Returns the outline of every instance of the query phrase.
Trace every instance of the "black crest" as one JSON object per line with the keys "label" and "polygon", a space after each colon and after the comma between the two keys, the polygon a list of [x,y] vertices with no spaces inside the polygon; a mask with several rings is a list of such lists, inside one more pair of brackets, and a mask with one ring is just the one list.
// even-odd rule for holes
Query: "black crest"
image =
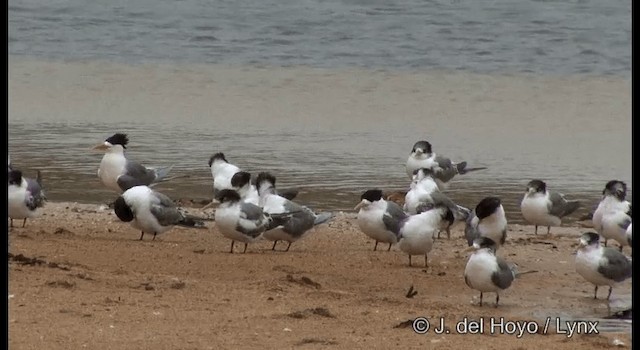
{"label": "black crest", "polygon": [[125,222],[129,222],[133,220],[134,219],[134,215],[132,211],[122,196],[119,196],[114,203],[114,210],[116,215],[121,221]]}
{"label": "black crest", "polygon": [[8,181],[9,185],[16,185],[20,186],[22,182],[22,172],[19,170],[10,170],[8,174]]}
{"label": "black crest", "polygon": [[110,143],[113,145],[120,145],[124,148],[125,148],[129,141],[127,135],[122,133],[117,133],[112,136],[106,139],[105,141]]}
{"label": "black crest", "polygon": [[546,191],[546,183],[540,180],[534,179],[535,180],[531,180],[527,185],[527,188],[532,188],[536,190],[534,191],[541,193],[545,193]]}
{"label": "black crest", "polygon": [[427,141],[422,140],[417,142],[416,142],[413,147],[411,153],[415,152],[418,148],[422,149],[424,153],[432,153],[432,148],[431,144]]}
{"label": "black crest", "polygon": [[377,201],[383,198],[383,194],[382,190],[376,189],[372,189],[364,192],[361,196],[361,200],[365,199],[371,202]]}
{"label": "black crest", "polygon": [[259,187],[262,183],[267,182],[271,184],[271,185],[275,187],[276,181],[276,177],[271,174],[267,172],[263,172],[259,173],[256,179],[256,183]]}
{"label": "black crest", "polygon": [[497,197],[486,197],[479,202],[475,209],[476,215],[479,219],[485,218],[493,214],[501,204],[501,200]]}
{"label": "black crest", "polygon": [[627,188],[626,183],[623,182],[618,180],[610,180],[606,185],[604,190],[603,191],[603,195],[607,195],[609,194],[614,195],[614,196],[622,201],[626,198],[626,192]]}
{"label": "black crest", "polygon": [[597,233],[593,232],[587,232],[582,235],[582,236],[587,242],[588,245],[596,244],[599,243],[600,237]]}
{"label": "black crest", "polygon": [[241,171],[234,174],[231,179],[231,186],[236,187],[242,187],[244,186],[251,181],[251,174],[247,172]]}
{"label": "black crest", "polygon": [[228,163],[228,162],[225,157],[224,153],[220,152],[219,152],[212,155],[209,160],[208,165],[211,166],[215,160],[222,160],[226,163]]}
{"label": "black crest", "polygon": [[238,192],[234,190],[230,189],[223,189],[217,193],[216,199],[222,203],[229,202],[233,202],[240,201],[241,198]]}

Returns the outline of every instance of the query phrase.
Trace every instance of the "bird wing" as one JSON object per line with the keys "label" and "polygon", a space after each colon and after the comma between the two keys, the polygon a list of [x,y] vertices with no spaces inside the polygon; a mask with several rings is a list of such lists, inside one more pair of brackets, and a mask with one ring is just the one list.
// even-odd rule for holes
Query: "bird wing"
{"label": "bird wing", "polygon": [[142,165],[136,162],[127,159],[124,174],[118,177],[117,182],[120,188],[125,191],[132,187],[142,185],[149,185],[155,180],[156,176],[154,169],[148,169]]}
{"label": "bird wing", "polygon": [[175,225],[181,222],[184,218],[184,216],[179,210],[175,203],[167,196],[159,192],[153,191],[151,195],[153,197],[153,201],[150,206],[150,211],[153,216],[157,219],[160,225],[164,226]]}
{"label": "bird wing", "polygon": [[457,174],[457,170],[452,161],[448,158],[436,154],[435,161],[438,167],[434,167],[434,176],[443,182],[447,182],[453,178]]}
{"label": "bird wing", "polygon": [[246,202],[242,202],[240,205],[240,215],[236,226],[236,230],[252,237],[256,237],[265,231],[270,221],[259,206]]}
{"label": "bird wing", "polygon": [[579,201],[567,201],[563,194],[553,192],[549,192],[549,200],[548,209],[550,214],[556,216],[560,218],[570,214],[577,210],[579,206]]}
{"label": "bird wing", "polygon": [[631,263],[627,257],[614,248],[608,247],[603,247],[603,255],[598,265],[598,272],[608,279],[618,282],[623,282],[626,278],[631,277],[632,269]]}
{"label": "bird wing", "polygon": [[31,195],[25,199],[27,207],[32,210],[34,210],[38,207],[43,207],[46,197],[39,182],[36,180],[28,178],[25,178],[27,185],[27,190]]}
{"label": "bird wing", "polygon": [[504,289],[508,288],[511,284],[515,277],[514,273],[506,261],[501,258],[496,256],[498,266],[498,270],[493,273],[491,277],[493,283],[500,288]]}
{"label": "bird wing", "polygon": [[387,208],[384,214],[382,219],[386,229],[398,235],[400,231],[402,225],[407,217],[407,214],[403,211],[401,207],[394,202],[387,202]]}

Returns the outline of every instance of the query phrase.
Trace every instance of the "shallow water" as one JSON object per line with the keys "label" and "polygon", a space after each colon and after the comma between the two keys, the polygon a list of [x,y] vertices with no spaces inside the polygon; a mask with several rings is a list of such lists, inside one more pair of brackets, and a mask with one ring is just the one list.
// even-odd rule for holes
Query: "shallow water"
{"label": "shallow water", "polygon": [[95,176],[101,155],[89,149],[117,131],[130,134],[129,156],[149,166],[174,165],[171,175],[189,175],[157,186],[173,198],[211,198],[211,177],[207,163],[212,153],[223,151],[231,162],[251,172],[270,171],[278,177],[278,186],[300,188],[299,200],[318,209],[349,210],[358,202],[360,193],[373,186],[388,190],[406,190],[408,183],[404,165],[415,140],[428,139],[437,151],[457,161],[466,160],[470,167],[484,166],[488,169],[456,177],[447,193],[462,205],[473,207],[484,196],[497,195],[503,199],[510,222],[521,222],[518,206],[527,182],[534,177],[546,180],[550,189],[563,192],[571,199],[584,200],[585,207],[571,217],[578,218],[596,203],[607,180],[616,178],[627,182],[631,194],[631,125],[629,81],[618,78],[499,76],[438,72],[387,72],[349,69],[257,68],[208,65],[123,65],[103,62],[63,63],[32,61],[11,56],[9,74],[9,149],[13,163],[32,177],[36,169],[42,170],[50,200],[101,202],[113,200],[114,194],[104,189]]}

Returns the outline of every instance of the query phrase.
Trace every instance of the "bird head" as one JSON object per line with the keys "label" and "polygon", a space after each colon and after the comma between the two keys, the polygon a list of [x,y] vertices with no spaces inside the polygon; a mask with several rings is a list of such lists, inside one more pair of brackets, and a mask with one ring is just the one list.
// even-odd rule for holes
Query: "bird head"
{"label": "bird head", "polygon": [[256,186],[257,190],[260,195],[264,194],[267,191],[273,191],[275,194],[276,177],[271,174],[267,172],[262,172],[257,175],[256,181]]}
{"label": "bird head", "polygon": [[535,179],[530,181],[527,185],[527,193],[531,194],[538,193],[545,193],[546,191],[546,183],[540,180]]}
{"label": "bird head", "polygon": [[15,185],[20,186],[22,182],[22,172],[19,170],[10,170],[8,174],[8,184],[11,185]]}
{"label": "bird head", "polygon": [[105,152],[118,151],[123,151],[126,147],[129,141],[127,135],[122,133],[117,133],[109,137],[104,142],[97,145],[93,147],[93,150],[101,151]]}
{"label": "bird head", "polygon": [[208,164],[210,168],[214,162],[219,161],[226,163],[228,163],[228,162],[225,157],[224,153],[220,152],[213,154],[210,158]]}
{"label": "bird head", "polygon": [[121,221],[126,222],[131,222],[135,216],[133,212],[122,196],[119,196],[114,203],[114,211],[116,215]]}
{"label": "bird head", "polygon": [[251,174],[247,172],[243,171],[239,171],[233,175],[230,181],[231,182],[231,186],[235,188],[241,188],[250,183],[251,181]]}
{"label": "bird head", "polygon": [[241,198],[238,192],[234,190],[230,189],[224,189],[217,193],[216,199],[222,203],[231,203],[235,202],[240,201]]}
{"label": "bird head", "polygon": [[501,205],[501,200],[497,197],[486,197],[479,202],[475,209],[475,213],[477,217],[481,220],[493,214]]}
{"label": "bird head", "polygon": [[432,153],[432,148],[431,144],[427,141],[422,140],[417,142],[416,142],[413,147],[411,153],[414,155],[418,156],[422,154],[428,154]]}
{"label": "bird head", "polygon": [[593,232],[587,232],[583,234],[582,234],[579,240],[579,247],[582,248],[587,246],[598,245],[600,237],[597,233]]}
{"label": "bird head", "polygon": [[610,180],[606,185],[602,195],[606,196],[610,195],[615,197],[622,201],[625,200],[627,187],[625,183],[621,181],[617,180]]}
{"label": "bird head", "polygon": [[482,236],[477,238],[476,238],[471,246],[465,249],[465,251],[477,251],[483,249],[488,249],[493,252],[495,253],[495,252],[497,248],[497,244],[491,239],[487,237]]}
{"label": "bird head", "polygon": [[354,210],[358,211],[359,210],[364,207],[365,208],[372,204],[374,202],[375,202],[379,201],[383,199],[383,194],[382,190],[376,189],[372,189],[364,192],[361,196],[361,201],[355,206]]}

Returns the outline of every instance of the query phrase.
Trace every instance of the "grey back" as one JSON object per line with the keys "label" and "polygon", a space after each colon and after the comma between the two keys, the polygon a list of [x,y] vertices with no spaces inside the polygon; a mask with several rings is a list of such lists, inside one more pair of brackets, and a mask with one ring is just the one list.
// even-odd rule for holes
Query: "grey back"
{"label": "grey back", "polygon": [[554,192],[549,192],[549,196],[551,203],[549,210],[550,214],[561,218],[572,213],[577,210],[580,204],[578,201],[567,201],[564,196],[558,193]]}
{"label": "grey back", "polygon": [[391,201],[387,201],[387,208],[383,216],[383,222],[387,230],[399,235],[401,229],[408,216],[402,209],[399,205]]}
{"label": "grey back", "polygon": [[492,274],[491,278],[493,283],[501,289],[507,289],[512,283],[515,277],[514,273],[505,260],[500,257],[496,256],[496,258],[498,265],[498,270]]}
{"label": "grey back", "polygon": [[150,211],[162,226],[166,226],[175,225],[181,222],[184,218],[183,214],[179,210],[173,201],[167,196],[161,193],[153,191],[151,195],[156,198],[157,202],[151,204]]}
{"label": "grey back", "polygon": [[621,282],[632,276],[632,264],[626,256],[614,248],[608,247],[603,247],[603,260],[599,265],[597,271],[608,279],[617,282]]}

